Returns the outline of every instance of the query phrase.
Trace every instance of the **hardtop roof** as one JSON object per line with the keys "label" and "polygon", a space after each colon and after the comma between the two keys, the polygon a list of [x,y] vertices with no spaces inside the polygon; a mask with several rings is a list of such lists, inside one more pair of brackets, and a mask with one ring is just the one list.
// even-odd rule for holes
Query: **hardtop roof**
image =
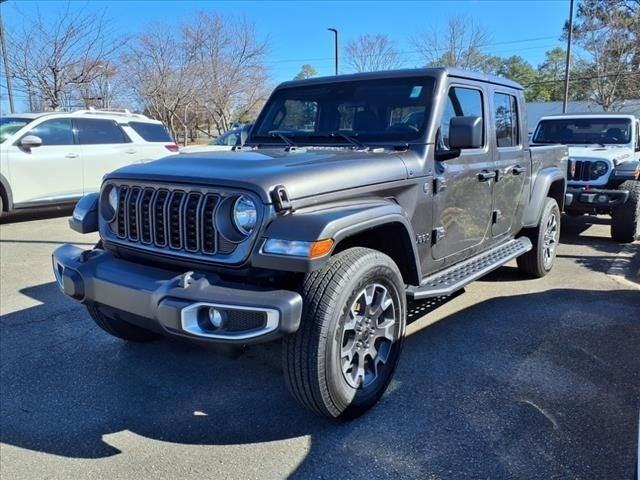
{"label": "hardtop roof", "polygon": [[499,85],[510,88],[520,90],[524,90],[521,85],[511,80],[498,76],[456,68],[444,67],[437,67],[433,68],[404,69],[339,75],[335,76],[316,77],[308,79],[286,81],[280,84],[277,88],[285,88],[297,86],[320,84],[347,81],[369,80],[394,78],[427,76],[441,78],[445,76],[472,80]]}

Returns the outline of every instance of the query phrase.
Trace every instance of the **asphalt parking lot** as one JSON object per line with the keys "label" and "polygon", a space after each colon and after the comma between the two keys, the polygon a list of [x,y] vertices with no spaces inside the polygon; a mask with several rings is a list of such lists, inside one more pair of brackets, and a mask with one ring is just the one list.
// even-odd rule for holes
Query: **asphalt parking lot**
{"label": "asphalt parking lot", "polygon": [[299,408],[287,394],[282,376],[279,344],[254,347],[235,359],[208,348],[167,340],[145,345],[127,344],[110,337],[94,326],[82,306],[61,296],[52,279],[49,252],[63,242],[95,243],[96,235],[79,236],[68,229],[66,218],[25,218],[0,226],[1,287],[0,354],[0,474],[3,479],[44,478],[198,478],[231,479],[270,478],[561,479],[632,479],[635,459],[640,391],[640,243],[622,247],[608,239],[608,227],[602,219],[573,219],[565,231],[555,270],[543,280],[522,280],[512,265],[505,266],[442,305],[414,304],[405,350],[394,381],[380,404],[366,416],[346,424],[319,419]]}

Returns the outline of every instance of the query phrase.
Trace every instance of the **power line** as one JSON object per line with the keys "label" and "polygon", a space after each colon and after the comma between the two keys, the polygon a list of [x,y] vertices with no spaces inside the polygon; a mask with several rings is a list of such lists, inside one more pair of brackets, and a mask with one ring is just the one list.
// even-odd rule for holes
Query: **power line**
{"label": "power line", "polygon": [[[574,82],[586,80],[591,80],[610,77],[615,76],[629,76],[640,75],[640,72],[623,72],[621,73],[611,73],[592,76],[584,77],[574,77],[569,80],[570,82]],[[533,82],[524,86],[526,89],[532,86],[545,84],[562,82],[566,81],[563,79],[556,79],[552,80],[547,80],[543,81]]]}
{"label": "power line", "polygon": [[[544,40],[557,39],[557,36],[548,36],[544,37],[537,37],[522,39],[497,42],[476,45],[479,48],[484,48],[492,46],[509,45]],[[334,57],[320,57],[316,58],[280,59],[273,60],[269,63],[309,62],[326,61],[334,61]],[[426,49],[419,49],[417,50],[405,50],[396,52],[397,55],[411,55],[423,53]],[[431,49],[431,51],[438,53],[443,53],[448,51],[451,49],[443,47],[438,49]],[[358,57],[376,56],[376,52],[371,54],[366,54],[358,55]],[[528,47],[531,48],[540,48],[540,46]]]}

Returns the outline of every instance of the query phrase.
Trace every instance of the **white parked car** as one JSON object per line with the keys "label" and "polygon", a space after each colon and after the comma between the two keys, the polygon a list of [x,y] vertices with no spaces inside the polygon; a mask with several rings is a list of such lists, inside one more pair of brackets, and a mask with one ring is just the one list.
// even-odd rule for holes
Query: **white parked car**
{"label": "white parked car", "polygon": [[210,152],[229,151],[238,144],[243,143],[252,125],[248,124],[242,126],[236,127],[229,130],[223,134],[212,140],[206,145],[195,145],[181,148],[179,153],[199,153]]}
{"label": "white parked car", "polygon": [[563,144],[568,146],[569,154],[567,193],[572,196],[572,202],[565,205],[565,212],[570,215],[593,214],[611,215],[611,235],[614,240],[621,242],[630,242],[640,239],[640,119],[630,114],[616,113],[548,115],[540,119],[533,136],[533,142],[537,144]]}
{"label": "white parked car", "polygon": [[103,175],[125,165],[147,162],[178,153],[178,148],[163,123],[139,114],[93,110],[82,110],[74,112],[59,112],[14,114],[0,118],[0,214],[23,208],[72,203],[85,194],[98,191]]}

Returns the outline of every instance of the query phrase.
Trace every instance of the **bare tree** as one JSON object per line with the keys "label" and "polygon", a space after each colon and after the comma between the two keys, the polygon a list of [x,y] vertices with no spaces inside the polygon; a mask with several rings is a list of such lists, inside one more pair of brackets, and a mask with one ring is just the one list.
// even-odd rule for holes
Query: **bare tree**
{"label": "bare tree", "polygon": [[189,137],[193,138],[198,130],[208,133],[212,125],[219,133],[230,128],[234,122],[254,118],[268,94],[268,77],[264,61],[266,53],[266,42],[258,40],[253,25],[245,20],[223,18],[216,13],[200,12],[178,29],[168,32],[163,25],[150,26],[144,33],[134,38],[122,59],[124,75],[122,76],[133,96],[146,113],[163,121],[176,137],[180,137],[186,142]]}
{"label": "bare tree", "polygon": [[126,40],[121,38],[115,40],[110,38],[109,23],[104,13],[85,13],[71,8],[70,1],[60,11],[56,17],[47,17],[38,11],[35,16],[25,17],[22,23],[22,29],[9,32],[11,45],[9,61],[11,65],[12,75],[16,81],[16,88],[26,93],[31,104],[43,103],[46,108],[55,109],[70,106],[80,95],[80,91],[106,73],[104,67]]}
{"label": "bare tree", "polygon": [[195,21],[190,22],[183,27],[183,34],[185,41],[193,50],[201,82],[198,103],[199,107],[219,131],[227,130],[233,122],[254,116],[268,95],[267,82],[268,78],[265,62],[268,42],[257,38],[254,25],[245,19],[229,19],[216,13],[198,12]]}
{"label": "bare tree", "polygon": [[471,18],[466,16],[455,16],[449,18],[445,29],[434,28],[423,32],[412,39],[416,48],[422,56],[427,66],[443,66],[485,71],[493,68],[491,61],[492,57],[482,52],[483,48],[489,41],[489,34]]}
{"label": "bare tree", "polygon": [[362,72],[388,70],[394,69],[399,67],[401,63],[395,42],[386,35],[379,34],[373,35],[362,35],[348,42],[345,47],[346,62],[355,72]]}
{"label": "bare tree", "polygon": [[180,32],[168,31],[163,25],[157,24],[148,28],[146,32],[133,39],[128,50],[122,57],[121,62],[126,73],[120,78],[127,85],[137,102],[147,114],[164,122],[175,137],[178,133],[178,128],[186,130],[189,107],[194,106],[200,82],[200,75],[193,46],[184,41]]}

